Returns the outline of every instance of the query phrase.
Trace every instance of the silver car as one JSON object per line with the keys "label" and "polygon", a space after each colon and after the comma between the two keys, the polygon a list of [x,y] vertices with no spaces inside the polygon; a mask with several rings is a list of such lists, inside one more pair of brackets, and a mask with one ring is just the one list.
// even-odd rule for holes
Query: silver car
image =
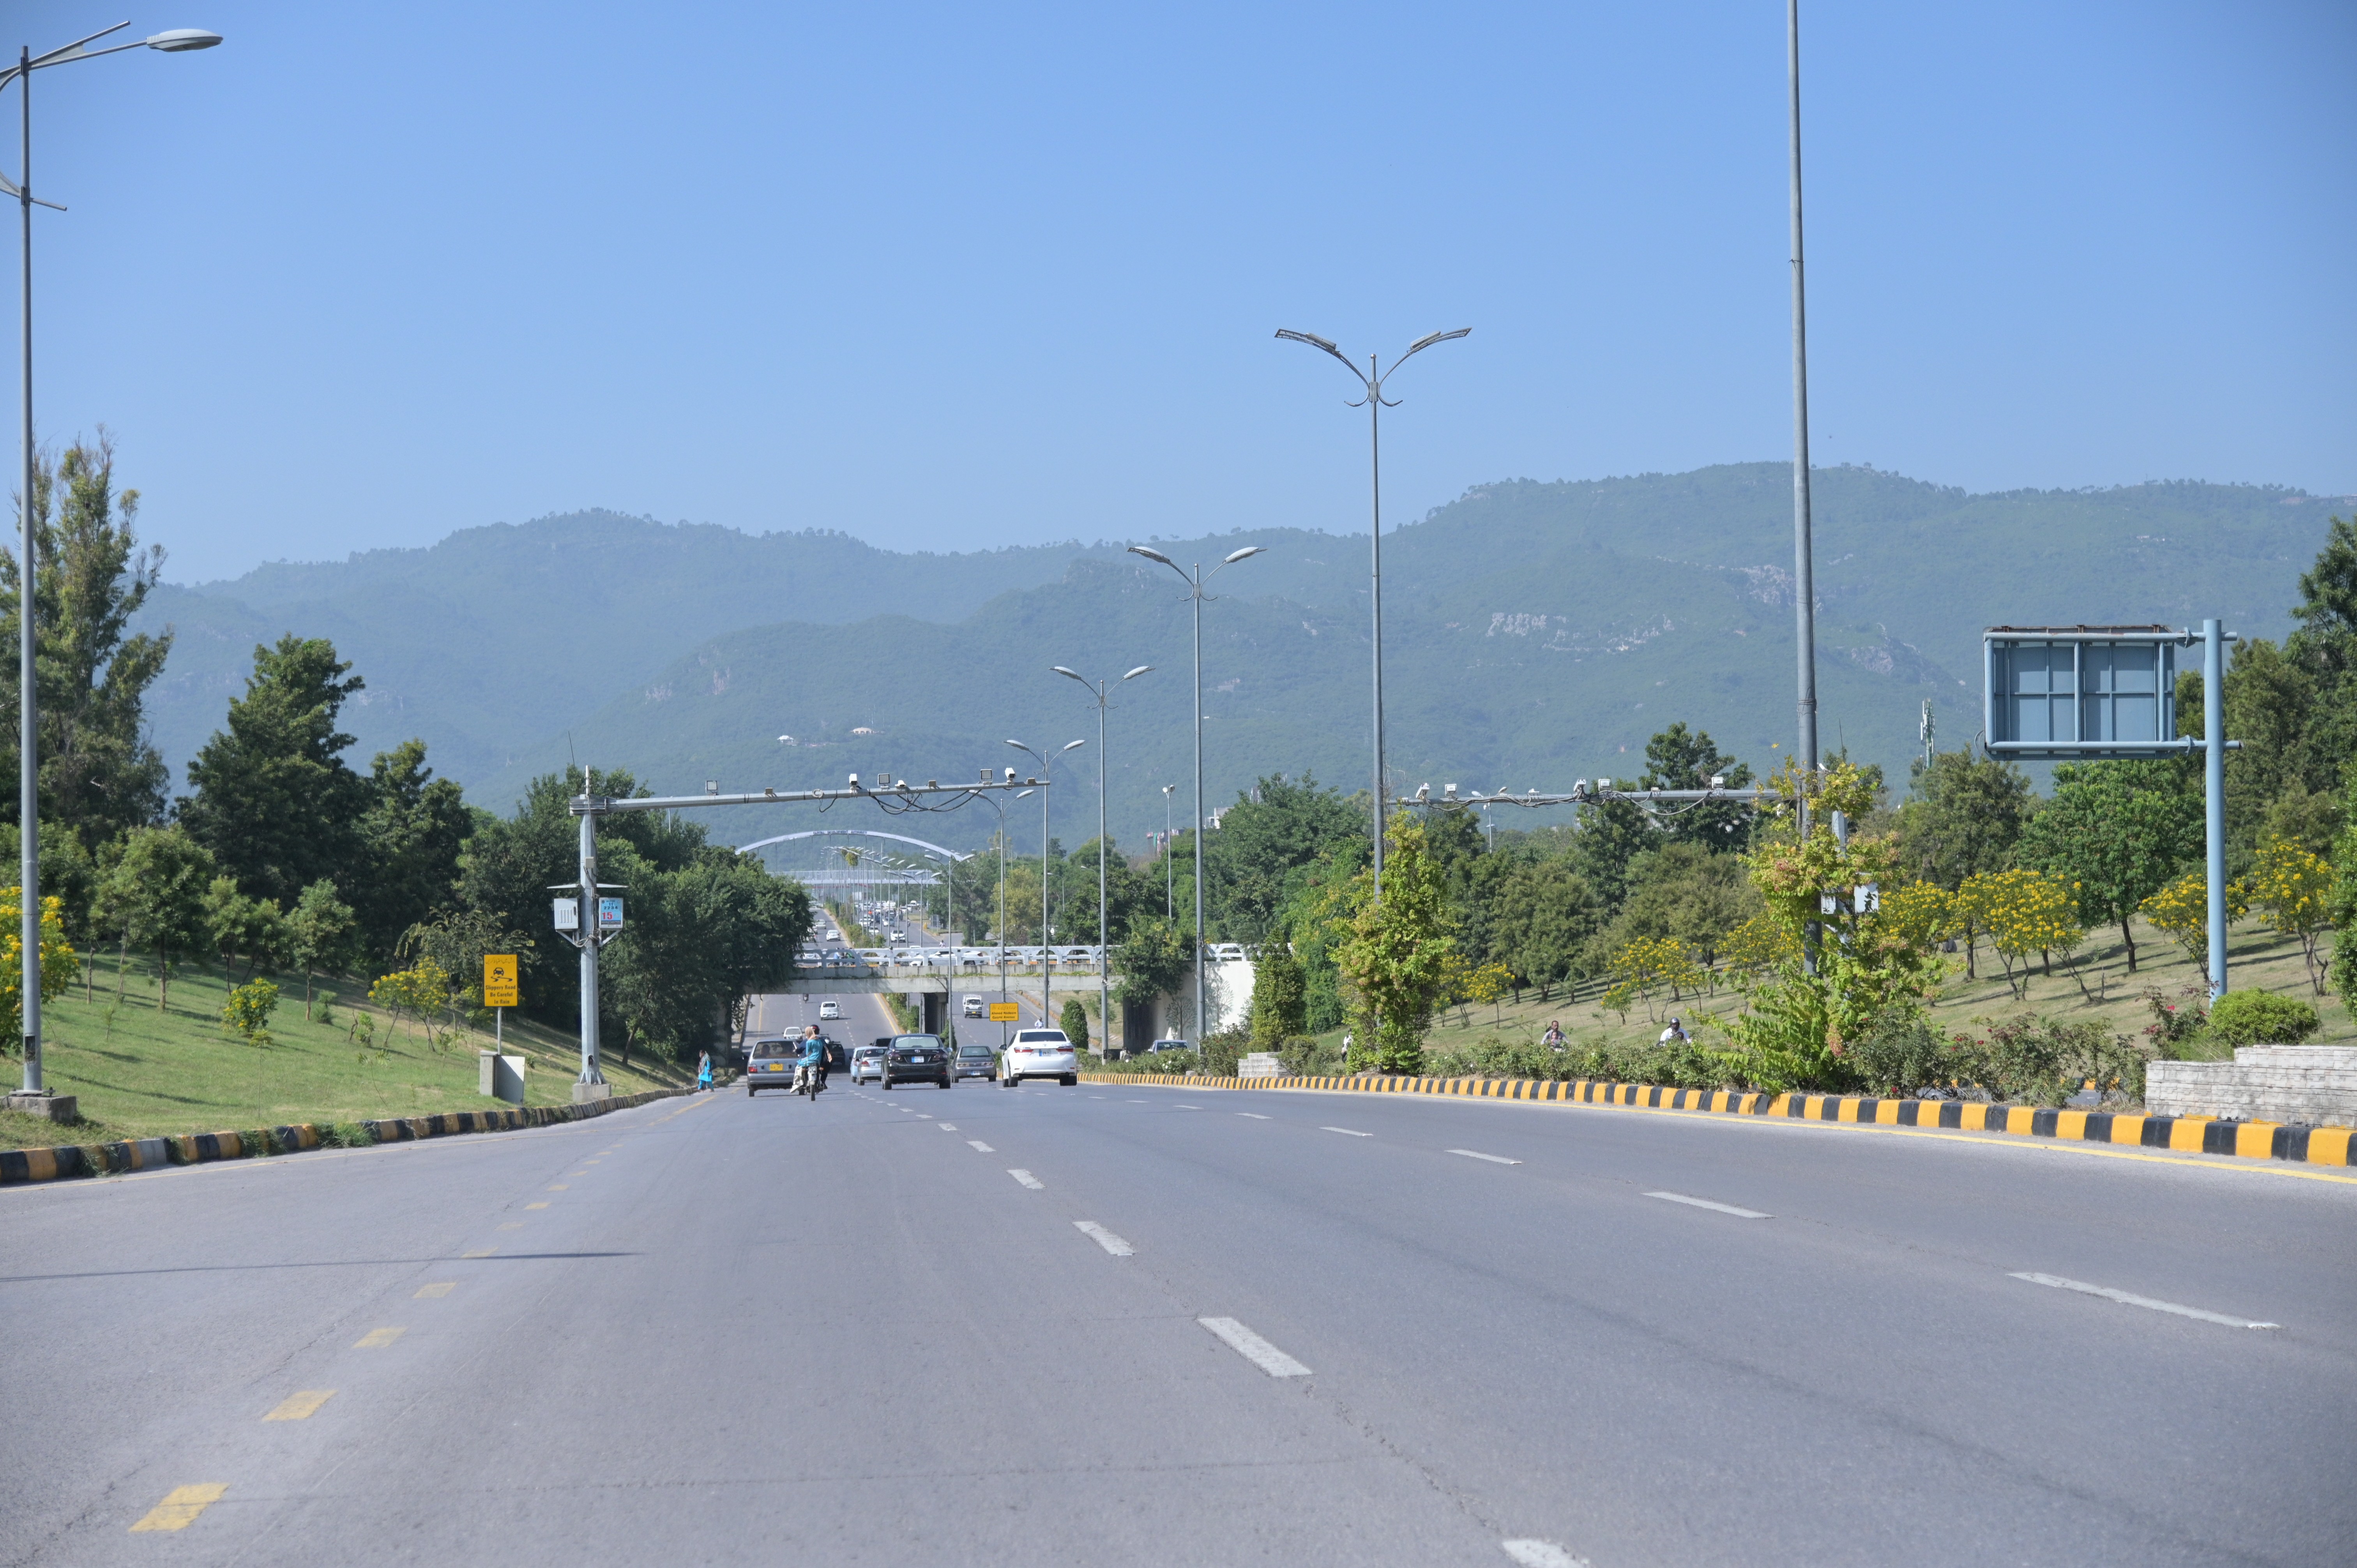
{"label": "silver car", "polygon": [[1054,1028],[1028,1028],[1017,1030],[1003,1053],[1000,1079],[1002,1086],[1012,1086],[1028,1078],[1053,1078],[1067,1088],[1077,1084],[1078,1061],[1074,1047],[1062,1030]]}
{"label": "silver car", "polygon": [[887,1047],[879,1045],[856,1047],[852,1054],[850,1075],[852,1083],[857,1084],[871,1079],[881,1080],[883,1061]]}

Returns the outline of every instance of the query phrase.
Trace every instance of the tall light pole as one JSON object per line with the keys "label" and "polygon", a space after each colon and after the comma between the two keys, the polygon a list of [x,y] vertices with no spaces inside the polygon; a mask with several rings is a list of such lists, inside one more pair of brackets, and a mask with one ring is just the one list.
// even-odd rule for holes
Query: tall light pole
{"label": "tall light pole", "polygon": [[[1793,429],[1794,585],[1797,648],[1798,725],[1797,749],[1802,768],[1813,775],[1819,762],[1817,699],[1813,654],[1813,593],[1810,467],[1808,442],[1798,0],[1788,0],[1789,176]],[[1807,796],[1803,790],[1801,824],[1806,830]]]}
{"label": "tall light pole", "polygon": [[21,549],[18,556],[21,904],[23,1094],[45,1096],[41,1044],[39,961],[42,906],[39,895],[38,754],[36,672],[37,528],[32,337],[32,209],[37,203],[63,212],[63,207],[31,195],[29,82],[33,70],[143,48],[168,53],[210,48],[222,41],[219,35],[199,29],[175,29],[96,50],[83,47],[129,26],[126,21],[35,58],[22,47],[18,64],[0,72],[0,91],[13,81],[20,91],[21,162],[19,182],[12,184],[0,175],[0,189],[18,199],[21,215],[22,488],[20,495]]}
{"label": "tall light pole", "polygon": [[[1200,617],[1208,578],[1198,562],[1191,575],[1164,553],[1143,545],[1131,545],[1128,551],[1168,566],[1189,585],[1193,614],[1194,861],[1194,928],[1193,931],[1194,1025],[1198,1050],[1206,1034],[1205,994],[1205,888],[1203,836],[1204,820]],[[1209,575],[1214,576],[1225,567],[1265,552],[1265,547],[1248,546],[1228,553]]]}
{"label": "tall light pole", "polygon": [[1412,344],[1386,371],[1372,354],[1368,370],[1362,371],[1331,341],[1313,334],[1280,328],[1275,337],[1308,344],[1329,354],[1363,384],[1365,396],[1347,406],[1366,406],[1370,413],[1372,525],[1371,535],[1371,579],[1372,693],[1373,876],[1375,897],[1380,899],[1384,850],[1385,804],[1380,542],[1380,411],[1386,406],[1398,406],[1397,399],[1387,401],[1383,394],[1384,383],[1408,359],[1429,346],[1468,336],[1470,328],[1432,333]]}
{"label": "tall light pole", "polygon": [[[1042,1027],[1056,1026],[1050,1009],[1052,961],[1049,948],[1049,790],[1041,789],[1042,812],[1040,956],[1042,967]],[[1084,746],[1084,740],[1074,739],[1049,757],[1017,740],[1010,739],[1006,743],[1039,761],[1042,785],[1049,783],[1053,758]]]}
{"label": "tall light pole", "polygon": [[1171,800],[1176,785],[1165,785],[1160,788],[1166,798],[1166,830],[1163,843],[1166,863],[1166,918],[1175,922],[1175,857],[1171,845]]}
{"label": "tall light pole", "polygon": [[[1105,714],[1109,706],[1108,694],[1112,682],[1102,681],[1092,683],[1068,667],[1055,666],[1052,671],[1075,680],[1092,692],[1100,726],[1098,764],[1100,808],[1099,859],[1100,864],[1098,967],[1100,973],[1100,1058],[1105,1056],[1110,1038],[1109,981],[1106,960],[1108,948],[1107,892],[1108,843],[1107,784],[1107,757],[1105,746]],[[1143,664],[1125,672],[1119,680],[1124,682],[1149,671],[1155,667]]]}

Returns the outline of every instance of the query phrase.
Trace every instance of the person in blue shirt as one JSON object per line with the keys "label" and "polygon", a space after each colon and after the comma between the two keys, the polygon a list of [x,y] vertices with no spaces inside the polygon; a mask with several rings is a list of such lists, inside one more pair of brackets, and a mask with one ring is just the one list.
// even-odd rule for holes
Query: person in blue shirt
{"label": "person in blue shirt", "polygon": [[698,1090],[708,1091],[712,1086],[712,1069],[709,1051],[699,1054],[698,1077]]}
{"label": "person in blue shirt", "polygon": [[814,1101],[815,1094],[823,1089],[825,1077],[824,1043],[814,1025],[806,1025],[804,1036],[802,1041],[802,1051],[797,1060],[797,1090],[808,1086]]}

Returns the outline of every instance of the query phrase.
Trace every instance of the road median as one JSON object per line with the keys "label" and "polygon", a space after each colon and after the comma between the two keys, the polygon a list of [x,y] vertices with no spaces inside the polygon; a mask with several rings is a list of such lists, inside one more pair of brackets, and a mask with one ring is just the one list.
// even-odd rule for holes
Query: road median
{"label": "road median", "polygon": [[511,1131],[572,1122],[695,1091],[685,1087],[658,1090],[582,1103],[372,1120],[343,1124],[296,1123],[263,1129],[217,1132],[0,1152],[0,1185],[19,1185],[244,1158],[294,1154],[328,1146],[369,1146],[467,1133]]}
{"label": "road median", "polygon": [[1370,1075],[1242,1079],[1083,1073],[1085,1082],[1194,1090],[1286,1090],[1384,1093],[1555,1102],[1933,1130],[1975,1132],[2345,1167],[2357,1164],[2352,1130],[2194,1116],[2169,1116],[2017,1106],[1957,1100],[1923,1100],[1683,1089],[1595,1080],[1546,1080]]}

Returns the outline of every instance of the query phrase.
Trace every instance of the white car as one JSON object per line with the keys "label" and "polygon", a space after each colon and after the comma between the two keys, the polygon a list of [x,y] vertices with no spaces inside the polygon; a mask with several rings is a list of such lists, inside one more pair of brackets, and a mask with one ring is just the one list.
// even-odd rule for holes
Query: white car
{"label": "white car", "polygon": [[839,1021],[843,1015],[839,1002],[832,997],[820,1001],[818,1015],[821,1021]]}
{"label": "white car", "polygon": [[968,995],[963,1000],[962,1007],[962,1016],[970,1019],[979,1019],[985,1016],[985,998],[977,995]]}
{"label": "white car", "polygon": [[1068,1088],[1077,1084],[1078,1059],[1074,1047],[1063,1030],[1051,1028],[1028,1028],[1017,1031],[1003,1054],[1000,1070],[1001,1086],[1014,1086],[1027,1078],[1053,1078]]}

